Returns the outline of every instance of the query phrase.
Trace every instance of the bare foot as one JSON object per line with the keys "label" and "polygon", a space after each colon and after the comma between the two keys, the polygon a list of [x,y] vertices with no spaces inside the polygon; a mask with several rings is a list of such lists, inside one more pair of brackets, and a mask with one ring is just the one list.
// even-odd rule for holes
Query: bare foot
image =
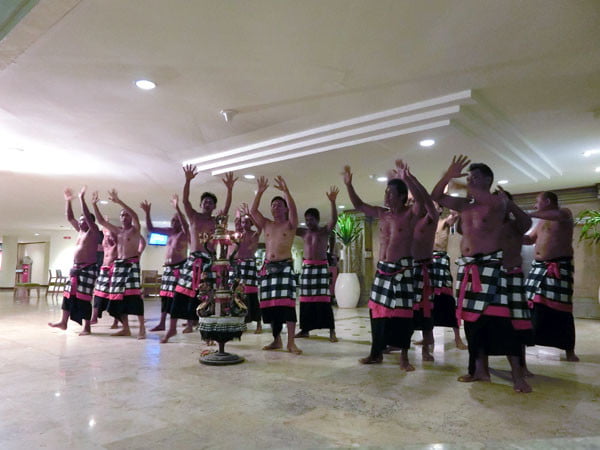
{"label": "bare foot", "polygon": [[190,326],[186,326],[182,332],[182,333],[186,334],[191,333],[195,330],[192,329],[194,328]]}
{"label": "bare foot", "polygon": [[140,327],[140,328],[137,339],[140,340],[146,339],[146,331],[145,327]]}
{"label": "bare foot", "polygon": [[280,339],[275,339],[271,344],[267,345],[262,348],[264,350],[274,350],[281,349],[282,347],[282,343]]}
{"label": "bare foot", "polygon": [[467,345],[465,345],[463,341],[459,338],[458,340],[455,340],[455,344],[458,349],[462,350],[466,350],[468,349]]}
{"label": "bare foot", "polygon": [[162,325],[160,324],[154,327],[155,328],[150,329],[150,332],[163,331],[165,330],[165,325]]}
{"label": "bare foot", "polygon": [[416,369],[410,363],[407,355],[402,355],[400,359],[400,369],[405,371],[408,372],[413,371]]}
{"label": "bare foot", "polygon": [[570,362],[579,362],[580,360],[578,356],[573,352],[575,351],[567,351],[566,354],[566,360]]}
{"label": "bare foot", "polygon": [[49,322],[48,325],[49,326],[54,328],[58,328],[64,330],[68,329],[67,328],[67,324],[61,323],[63,322],[59,322],[53,323]]}
{"label": "bare foot", "polygon": [[89,330],[84,330],[86,329],[82,330],[79,334],[79,336],[82,336],[91,335],[91,331]]}
{"label": "bare foot", "polygon": [[309,338],[309,332],[305,332],[299,331],[295,336],[295,338]]}
{"label": "bare foot", "polygon": [[531,373],[527,367],[525,367],[521,370],[523,370],[523,376],[527,378],[531,378],[535,376],[532,372]]}
{"label": "bare foot", "polygon": [[330,342],[338,342],[338,339],[335,332],[333,331],[331,332],[330,333],[330,339],[329,337]]}
{"label": "bare foot", "polygon": [[255,331],[254,330],[254,334],[262,334],[262,327],[257,327]]}
{"label": "bare foot", "polygon": [[176,329],[169,329],[169,330],[163,337],[160,341],[162,343],[167,343],[169,339],[177,334],[177,333]]}
{"label": "bare foot", "polygon": [[530,385],[522,378],[520,380],[514,381],[513,386],[514,391],[520,393],[528,393],[532,392],[532,389]]}
{"label": "bare foot", "polygon": [[113,323],[110,328],[111,329],[118,329],[119,327],[118,321],[117,323]]}
{"label": "bare foot", "polygon": [[359,363],[364,364],[381,364],[383,360],[383,356],[381,355],[377,357],[373,357],[370,355],[366,357],[359,359]]}
{"label": "bare foot", "polygon": [[288,344],[287,348],[288,352],[298,355],[302,354],[302,350],[298,348],[295,344]]}
{"label": "bare foot", "polygon": [[490,382],[491,380],[490,376],[477,377],[473,375],[467,374],[465,375],[459,376],[456,381],[463,382],[477,382],[475,381]]}
{"label": "bare foot", "polygon": [[111,334],[111,336],[131,336],[131,331],[128,329],[123,329],[115,333]]}
{"label": "bare foot", "polygon": [[428,345],[424,345],[422,348],[422,357],[423,361],[434,361],[434,357],[433,356],[430,352],[429,347]]}

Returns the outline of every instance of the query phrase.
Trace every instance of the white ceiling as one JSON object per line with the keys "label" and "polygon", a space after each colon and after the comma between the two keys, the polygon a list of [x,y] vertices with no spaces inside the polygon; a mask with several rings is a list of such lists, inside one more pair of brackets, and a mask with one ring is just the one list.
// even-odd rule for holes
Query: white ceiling
{"label": "white ceiling", "polygon": [[[581,152],[600,147],[600,1],[508,0],[430,0],[426,1],[302,0],[205,1],[171,0],[41,0],[0,43],[0,190],[0,232],[7,234],[20,229],[42,232],[66,226],[62,193],[65,185],[77,189],[84,184],[103,192],[115,186],[125,201],[136,205],[145,198],[153,202],[155,220],[168,220],[171,213],[168,203],[171,193],[181,192],[184,180],[180,165],[183,161],[276,137],[469,89],[473,94],[450,119],[448,126],[243,170],[236,173],[285,177],[301,212],[314,205],[328,217],[325,192],[332,183],[343,188],[339,174],[344,164],[352,165],[356,189],[366,202],[382,203],[383,185],[368,176],[385,174],[397,157],[405,158],[423,183],[431,189],[456,152],[491,165],[499,179],[509,179],[508,189],[516,193],[595,184],[599,179],[600,154],[584,159]],[[198,205],[200,193],[208,189],[224,200],[223,184],[208,171],[201,173],[193,183],[192,202]],[[235,186],[234,205],[253,200],[254,183],[243,179]],[[140,91],[133,82],[141,78],[151,79],[159,85],[154,91]],[[417,142],[428,136],[438,141],[432,149],[420,149]],[[235,109],[239,113],[227,124],[219,113],[220,109]],[[103,207],[114,219],[118,210],[111,205]],[[344,188],[338,202],[350,205]]]}

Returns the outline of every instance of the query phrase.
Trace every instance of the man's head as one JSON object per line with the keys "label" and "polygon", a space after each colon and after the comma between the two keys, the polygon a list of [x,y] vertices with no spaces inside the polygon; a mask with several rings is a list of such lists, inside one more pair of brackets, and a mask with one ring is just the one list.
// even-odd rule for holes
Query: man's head
{"label": "man's head", "polygon": [[403,180],[397,179],[392,179],[388,181],[386,190],[384,195],[384,203],[386,207],[403,206],[406,204],[408,196],[408,190],[406,185]]}
{"label": "man's head", "polygon": [[182,226],[178,214],[174,214],[172,218],[170,223],[171,227],[175,233],[178,233],[180,230],[181,232]]}
{"label": "man's head", "polygon": [[469,166],[469,174],[467,177],[467,189],[484,190],[489,191],[494,179],[494,175],[490,167],[483,163],[474,163]]}
{"label": "man's head", "polygon": [[[79,219],[79,226],[82,231],[88,231],[89,229],[88,223],[87,222],[85,218],[86,217],[82,215]],[[94,214],[89,213],[93,223],[94,221],[94,224],[96,220]]]}
{"label": "man's head", "polygon": [[242,217],[241,215],[240,223],[242,230],[247,231],[251,231],[254,224],[253,220],[252,219],[249,215],[243,215]]}
{"label": "man's head", "polygon": [[133,224],[132,220],[133,220],[131,215],[127,210],[123,209],[122,209],[120,213],[120,219],[121,225],[125,228],[131,228]]}
{"label": "man's head", "polygon": [[536,201],[536,209],[539,211],[554,209],[558,209],[558,198],[555,193],[550,191],[545,191],[547,192],[542,192],[537,196]]}
{"label": "man's head", "polygon": [[318,229],[318,227],[320,219],[320,215],[319,211],[315,208],[310,208],[306,210],[304,214],[305,220],[306,225],[309,230],[314,231]]}
{"label": "man's head", "polygon": [[217,202],[217,197],[213,193],[209,192],[205,192],[201,195],[200,204],[200,208],[203,213],[211,213],[216,208]]}
{"label": "man's head", "polygon": [[279,196],[275,196],[271,201],[271,210],[272,214],[275,219],[281,219],[286,220],[288,217],[288,211],[289,211],[287,203],[285,199]]}

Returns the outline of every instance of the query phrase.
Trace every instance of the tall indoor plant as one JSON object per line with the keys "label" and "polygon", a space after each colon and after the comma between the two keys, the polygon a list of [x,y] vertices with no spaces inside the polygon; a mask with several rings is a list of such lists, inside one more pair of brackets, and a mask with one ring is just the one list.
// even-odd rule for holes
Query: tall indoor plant
{"label": "tall indoor plant", "polygon": [[362,228],[355,215],[346,212],[341,214],[338,218],[334,232],[338,240],[343,244],[342,273],[339,274],[335,285],[335,295],[339,308],[356,308],[360,297],[360,285],[358,277],[356,273],[350,273],[350,245],[358,239],[362,233]]}

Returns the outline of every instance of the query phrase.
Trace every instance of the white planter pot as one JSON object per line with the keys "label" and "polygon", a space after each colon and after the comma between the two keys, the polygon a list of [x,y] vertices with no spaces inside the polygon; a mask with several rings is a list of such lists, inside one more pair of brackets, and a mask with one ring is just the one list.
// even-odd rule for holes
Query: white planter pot
{"label": "white planter pot", "polygon": [[356,308],[360,297],[360,283],[357,274],[353,273],[339,273],[335,286],[335,294],[337,303],[339,308]]}

